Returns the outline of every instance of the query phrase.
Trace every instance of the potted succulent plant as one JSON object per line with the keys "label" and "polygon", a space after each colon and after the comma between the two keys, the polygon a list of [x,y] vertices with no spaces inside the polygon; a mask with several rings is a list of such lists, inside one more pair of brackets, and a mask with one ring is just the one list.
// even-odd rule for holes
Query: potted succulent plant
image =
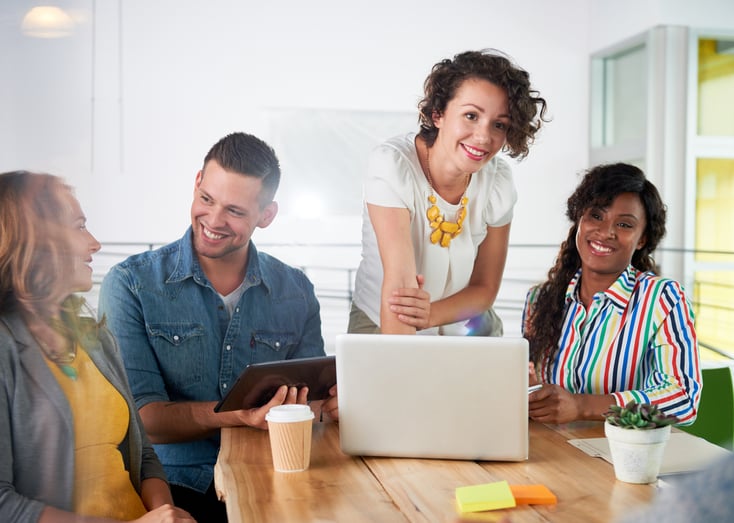
{"label": "potted succulent plant", "polygon": [[620,480],[631,483],[650,483],[655,481],[660,470],[665,445],[670,435],[672,425],[679,421],[677,417],[663,413],[655,404],[630,402],[624,406],[612,405],[605,414],[605,433],[609,444],[616,477]]}

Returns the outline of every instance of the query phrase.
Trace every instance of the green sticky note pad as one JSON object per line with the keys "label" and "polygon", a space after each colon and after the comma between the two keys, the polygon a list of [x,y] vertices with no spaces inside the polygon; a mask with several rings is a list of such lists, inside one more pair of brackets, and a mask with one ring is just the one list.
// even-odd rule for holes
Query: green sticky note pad
{"label": "green sticky note pad", "polygon": [[515,507],[516,502],[509,485],[506,480],[492,483],[461,487],[457,487],[455,492],[458,509],[462,512],[474,512],[494,510]]}

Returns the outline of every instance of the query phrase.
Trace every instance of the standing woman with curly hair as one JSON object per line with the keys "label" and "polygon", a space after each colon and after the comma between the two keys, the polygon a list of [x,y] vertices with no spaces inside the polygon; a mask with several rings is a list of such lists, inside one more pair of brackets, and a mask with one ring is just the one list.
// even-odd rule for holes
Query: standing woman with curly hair
{"label": "standing woman with curly hair", "polygon": [[529,291],[523,313],[523,332],[530,344],[531,372],[530,383],[544,382],[542,389],[529,395],[529,416],[545,423],[562,423],[582,419],[599,420],[611,404],[623,405],[632,400],[656,404],[666,413],[678,416],[681,424],[690,424],[695,420],[702,386],[699,354],[692,309],[679,282],[659,276],[652,254],[665,234],[666,209],[656,188],[636,166],[620,163],[598,166],[588,171],[567,203],[567,215],[572,225],[546,281]]}
{"label": "standing woman with curly hair", "polygon": [[0,174],[0,520],[4,523],[84,523],[120,521],[159,522],[193,522],[188,513],[172,506],[171,494],[163,470],[144,431],[134,403],[116,345],[106,327],[84,311],[85,301],[74,293],[92,289],[92,257],[101,246],[86,228],[86,219],[70,188],[57,176],[17,171]]}
{"label": "standing woman with curly hair", "polygon": [[362,238],[362,260],[357,272],[348,332],[375,333],[415,333],[463,335],[502,335],[501,321],[491,308],[499,291],[507,253],[511,221],[517,196],[509,164],[496,156],[502,150],[515,159],[525,157],[545,116],[546,102],[530,85],[529,74],[496,50],[464,52],[435,64],[424,84],[424,96],[419,105],[420,131],[390,139],[372,152],[364,188],[365,201]]}

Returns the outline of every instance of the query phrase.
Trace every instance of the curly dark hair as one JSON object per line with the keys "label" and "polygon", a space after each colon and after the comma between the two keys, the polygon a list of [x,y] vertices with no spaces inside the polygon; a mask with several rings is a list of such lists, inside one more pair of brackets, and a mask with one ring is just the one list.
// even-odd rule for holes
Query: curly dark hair
{"label": "curly dark hair", "polygon": [[445,59],[434,65],[424,84],[424,98],[418,103],[420,129],[419,134],[431,148],[439,132],[433,121],[434,116],[443,114],[450,100],[454,98],[456,92],[465,80],[474,78],[486,80],[502,88],[507,92],[510,122],[506,144],[503,149],[510,157],[522,159],[526,156],[537,132],[544,121],[547,107],[545,99],[539,96],[539,92],[531,88],[529,74],[515,64],[506,56],[497,50],[487,49],[480,51],[467,51],[456,55],[451,59]]}
{"label": "curly dark hair", "polygon": [[566,215],[573,224],[570,228],[566,239],[562,244],[554,265],[548,272],[548,279],[538,287],[535,302],[526,324],[525,335],[530,345],[530,358],[536,365],[550,361],[556,356],[565,308],[565,296],[569,283],[581,266],[581,262],[576,243],[576,235],[580,219],[588,209],[594,207],[607,208],[617,196],[623,193],[634,193],[638,195],[645,210],[646,224],[644,235],[646,241],[643,247],[634,252],[631,263],[637,270],[658,273],[658,268],[652,254],[665,234],[666,208],[658,191],[639,168],[625,163],[618,163],[597,166],[587,171],[581,182],[567,201]]}

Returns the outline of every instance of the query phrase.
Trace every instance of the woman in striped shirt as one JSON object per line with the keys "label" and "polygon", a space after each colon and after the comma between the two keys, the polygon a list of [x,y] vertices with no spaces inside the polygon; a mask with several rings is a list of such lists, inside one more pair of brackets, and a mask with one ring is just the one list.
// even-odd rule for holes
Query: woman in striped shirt
{"label": "woman in striped shirt", "polygon": [[548,423],[563,423],[575,420],[600,420],[611,404],[623,405],[632,400],[657,404],[666,413],[678,416],[682,425],[695,421],[702,386],[698,348],[692,310],[680,284],[673,280],[660,277],[652,254],[665,233],[665,207],[656,188],[637,167],[621,163],[595,167],[588,172],[567,203],[567,216],[573,224],[546,281],[529,291],[523,313],[523,333],[530,343],[530,383],[543,382],[543,388],[529,395],[529,414],[532,419]]}

